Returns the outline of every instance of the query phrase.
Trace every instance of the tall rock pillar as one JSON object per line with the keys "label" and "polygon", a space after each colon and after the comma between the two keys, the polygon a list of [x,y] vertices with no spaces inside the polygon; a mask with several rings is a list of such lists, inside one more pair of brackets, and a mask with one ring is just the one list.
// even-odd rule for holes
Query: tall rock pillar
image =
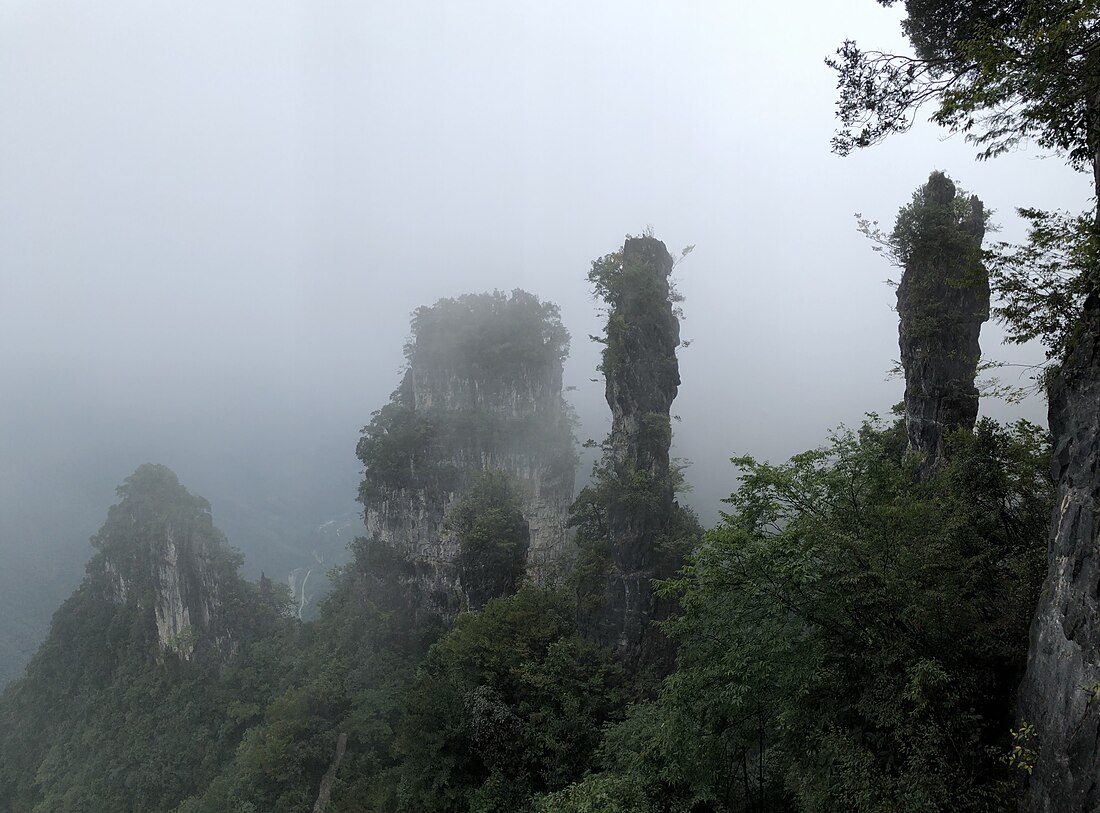
{"label": "tall rock pillar", "polygon": [[990,293],[987,273],[981,261],[981,244],[984,237],[986,214],[978,197],[959,197],[954,182],[937,170],[914,195],[913,202],[900,211],[890,242],[904,271],[897,291],[901,361],[905,376],[904,412],[910,451],[926,455],[925,472],[932,470],[943,460],[945,435],[956,429],[973,429],[978,411],[978,393],[975,382],[980,355],[979,336],[982,323],[988,319]]}
{"label": "tall rock pillar", "polygon": [[649,656],[647,641],[653,634],[651,622],[661,613],[649,582],[666,574],[658,541],[669,532],[677,509],[669,457],[671,441],[670,408],[680,384],[676,348],[679,344],[679,331],[669,279],[674,263],[663,243],[651,237],[627,238],[622,250],[595,262],[590,277],[598,294],[609,306],[601,368],[606,378],[605,396],[612,413],[612,430],[604,446],[604,457],[597,469],[597,483],[583,494],[574,509],[574,522],[591,537],[592,547],[607,552],[595,602],[591,601],[585,625],[592,636],[634,662]]}

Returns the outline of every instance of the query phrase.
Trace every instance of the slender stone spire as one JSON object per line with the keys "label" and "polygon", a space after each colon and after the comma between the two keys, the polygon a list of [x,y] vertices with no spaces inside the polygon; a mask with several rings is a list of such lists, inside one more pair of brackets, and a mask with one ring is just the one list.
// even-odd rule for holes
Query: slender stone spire
{"label": "slender stone spire", "polygon": [[905,376],[904,412],[910,451],[927,456],[923,472],[931,471],[945,458],[944,437],[953,430],[974,428],[978,410],[978,393],[975,382],[980,355],[979,337],[982,323],[988,319],[990,291],[987,273],[981,261],[981,244],[984,237],[986,214],[978,197],[958,197],[954,182],[937,170],[914,195],[913,202],[901,210],[891,240],[904,270],[897,292],[901,362]]}
{"label": "slender stone spire", "polygon": [[667,575],[657,543],[669,528],[676,508],[669,454],[671,442],[670,408],[680,385],[676,348],[679,344],[679,325],[674,309],[669,279],[674,263],[663,243],[651,237],[627,238],[622,251],[595,262],[590,278],[609,307],[601,368],[606,378],[605,396],[612,413],[612,426],[599,472],[598,498],[603,502],[609,559],[599,601],[584,624],[593,638],[616,649],[630,663],[650,659],[661,646],[648,643],[655,634],[651,622],[662,613],[649,582],[656,577]]}

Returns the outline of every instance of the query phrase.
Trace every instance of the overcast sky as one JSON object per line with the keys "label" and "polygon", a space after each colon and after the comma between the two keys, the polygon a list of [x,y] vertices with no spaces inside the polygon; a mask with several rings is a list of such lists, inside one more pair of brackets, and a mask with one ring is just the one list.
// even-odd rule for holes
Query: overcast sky
{"label": "overcast sky", "polygon": [[[0,0],[0,533],[39,518],[34,498],[55,489],[106,508],[112,486],[145,459],[165,463],[218,507],[219,470],[297,489],[296,467],[331,466],[335,482],[355,484],[357,431],[397,385],[410,311],[446,295],[521,287],[559,304],[575,341],[565,377],[588,437],[607,431],[595,349],[586,338],[600,327],[585,278],[589,262],[650,225],[675,254],[688,243],[698,247],[677,271],[686,314],[676,453],[693,460],[691,500],[709,524],[736,481],[727,458],[744,452],[777,459],[822,442],[829,428],[900,401],[902,382],[883,380],[897,352],[893,291],[882,280],[896,275],[855,231],[854,212],[890,222],[931,169],[942,169],[996,210],[1006,238],[1021,237],[1014,206],[1086,208],[1089,182],[1032,147],[990,163],[975,163],[972,147],[927,125],[845,160],[831,154],[836,80],[823,61],[845,38],[900,50],[899,12],[868,0],[781,2],[415,2],[74,0]],[[1038,350],[1001,349],[989,327],[982,344],[989,355],[1026,363],[1042,359]],[[1045,406],[1036,402],[993,412],[1042,419]]]}

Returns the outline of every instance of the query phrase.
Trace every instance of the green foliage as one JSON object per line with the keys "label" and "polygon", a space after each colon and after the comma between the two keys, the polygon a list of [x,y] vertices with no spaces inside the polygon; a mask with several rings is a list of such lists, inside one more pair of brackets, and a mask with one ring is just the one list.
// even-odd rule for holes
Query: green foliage
{"label": "green foliage", "polygon": [[1028,775],[1032,773],[1038,756],[1036,734],[1033,724],[1024,722],[1011,731],[1013,744],[1006,758],[1007,763],[1011,766]]}
{"label": "green foliage", "polygon": [[[979,273],[981,257],[979,251],[980,239],[975,241],[975,231],[980,236],[986,224],[987,214],[977,198],[955,188],[954,183],[941,173],[934,172],[928,183],[921,186],[913,193],[912,202],[900,209],[889,241],[894,254],[903,266],[942,262],[946,260],[958,268],[961,276],[948,282],[957,286],[969,285]],[[932,189],[933,185],[943,190],[945,199],[938,199]]]}
{"label": "green foliage", "polygon": [[537,414],[507,415],[480,409],[413,409],[400,402],[392,402],[375,413],[357,445],[357,455],[367,468],[359,492],[360,501],[368,504],[396,491],[425,491],[437,495],[454,492],[462,487],[466,462],[480,464],[483,454],[545,459],[548,471],[552,477],[572,477],[576,459],[570,425],[566,420],[554,421]]}
{"label": "green foliage", "polygon": [[[875,244],[872,249],[880,253],[894,266],[904,269],[942,268],[947,275],[942,284],[956,289],[986,284],[981,239],[988,225],[988,213],[977,197],[957,188],[952,180],[939,171],[933,171],[927,183],[917,188],[908,204],[900,208],[892,231],[887,234],[880,229],[877,222],[856,215],[858,230]],[[934,277],[924,274],[921,284],[925,289],[914,292],[926,298],[937,291],[929,289]],[[911,290],[914,284],[911,278],[908,284]]]}
{"label": "green foliage", "polygon": [[[605,593],[613,562],[608,522],[611,511],[628,512],[636,516],[657,517],[661,521],[652,528],[651,541],[663,571],[673,573],[685,553],[690,550],[701,536],[702,528],[691,510],[675,503],[666,508],[668,494],[681,492],[686,489],[683,466],[678,463],[671,464],[663,477],[654,476],[652,472],[636,470],[613,452],[609,440],[602,445],[603,455],[593,466],[591,483],[579,493],[570,509],[570,526],[576,529],[575,542],[579,552],[569,578],[569,585],[575,592],[578,608],[582,616],[596,609]],[[667,417],[657,412],[643,416],[643,438],[668,446],[671,430]],[[652,429],[645,433],[646,422]]]}
{"label": "green foliage", "polygon": [[478,476],[472,484],[450,508],[444,521],[444,528],[454,534],[459,544],[458,568],[463,590],[469,601],[471,609],[481,609],[489,599],[513,593],[523,579],[526,553],[529,543],[529,531],[515,487],[506,472],[486,471]]}
{"label": "green foliage", "polygon": [[[560,387],[560,368],[569,341],[555,307],[517,290],[510,297],[498,294],[462,297],[417,310],[406,354],[411,366],[400,388],[365,428],[356,452],[367,468],[359,498],[370,506],[398,491],[427,491],[429,497],[460,492],[445,521],[459,543],[459,571],[472,606],[480,606],[493,596],[512,591],[521,580],[528,533],[514,485],[500,472],[468,475],[483,468],[485,458],[547,459],[551,476],[572,477],[573,449],[567,413],[513,415],[498,407],[518,394],[535,402]],[[427,598],[418,594],[412,566],[379,540],[359,539],[352,546],[354,561],[333,575],[334,590],[322,605],[321,619],[302,628],[297,651],[283,665],[277,692],[263,704],[219,777],[187,803],[196,811],[250,809],[280,813],[310,808],[340,732],[348,734],[347,751],[333,785],[332,808],[348,811],[397,809],[408,762],[396,734],[409,728],[411,688],[426,652],[441,632],[439,619],[423,611]],[[472,809],[481,809],[492,799],[515,798],[524,789],[495,775],[463,789]],[[485,737],[491,734],[496,697],[488,690],[467,699]],[[431,402],[416,404],[417,391]]]}
{"label": "green foliage", "polygon": [[[388,404],[373,414],[355,450],[366,469],[358,497],[365,504],[374,504],[397,491],[423,491],[436,496],[462,490],[465,470],[481,467],[484,455],[524,457],[545,460],[550,476],[572,480],[575,460],[569,412],[556,393],[560,390],[561,364],[568,351],[569,335],[562,325],[557,307],[518,289],[508,296],[499,292],[445,299],[416,311],[412,323],[412,336],[404,349],[410,368]],[[531,403],[535,409],[512,411],[517,398]],[[428,395],[425,403],[416,403],[417,388]]]}
{"label": "green foliage", "polygon": [[109,509],[107,522],[92,540],[93,546],[106,551],[131,542],[119,533],[129,526],[152,521],[167,524],[173,521],[193,521],[197,518],[205,518],[204,530],[213,529],[209,502],[203,498],[189,493],[179,482],[175,474],[166,466],[146,463],[140,466],[115,490],[121,501]]}
{"label": "green foliage", "polygon": [[601,724],[616,717],[623,701],[622,669],[609,652],[575,635],[573,608],[563,597],[527,586],[511,597],[491,600],[482,612],[460,615],[453,630],[432,647],[418,674],[397,746],[403,760],[400,810],[421,813],[436,811],[513,811],[521,809],[532,793],[559,790],[584,775],[599,739]]}
{"label": "green foliage", "polygon": [[422,489],[430,487],[447,488],[454,476],[453,471],[441,467],[433,454],[433,443],[438,430],[433,417],[414,411],[411,405],[411,391],[406,397],[403,392],[412,384],[410,378],[406,376],[406,382],[389,403],[373,414],[371,422],[362,431],[362,436],[357,445],[356,454],[366,467],[366,473],[359,490],[359,500],[364,503],[382,497],[387,491]]}
{"label": "green foliage", "polygon": [[561,322],[559,307],[517,288],[509,295],[496,291],[491,294],[469,294],[453,299],[441,299],[434,306],[417,308],[412,318],[412,336],[406,345],[405,355],[413,367],[427,371],[445,370],[456,376],[481,382],[489,386],[505,385],[563,362],[568,353],[570,336]]}
{"label": "green foliage", "polygon": [[630,719],[613,731],[603,749],[608,767],[646,783],[651,799],[673,807],[713,800],[733,809],[821,811],[989,811],[1009,807],[1014,782],[1001,755],[1007,753],[1013,696],[1026,658],[1028,625],[1044,569],[1044,532],[1052,497],[1045,436],[1028,423],[1005,428],[983,420],[973,435],[955,434],[951,462],[930,481],[919,482],[903,454],[903,430],[867,424],[858,433],[838,432],[828,448],[800,454],[779,466],[738,458],[746,473],[722,525],[710,533],[681,576],[665,583],[664,592],[678,597],[684,612],[665,626],[679,645],[679,663],[657,703],[634,707]]}
{"label": "green foliage", "polygon": [[[120,501],[109,509],[106,521],[90,542],[101,553],[88,568],[90,573],[98,570],[103,557],[109,557],[114,567],[126,574],[147,574],[150,569],[149,561],[154,552],[152,545],[163,544],[168,529],[191,538],[217,574],[231,584],[236,581],[236,571],[242,562],[241,554],[229,546],[224,536],[213,524],[209,502],[202,497],[190,494],[170,469],[162,465],[144,463],[116,489]],[[133,585],[134,590],[147,590],[150,585]]]}
{"label": "green foliage", "polygon": [[[292,632],[286,591],[267,582],[258,587],[241,581],[235,571],[240,558],[213,526],[208,502],[190,494],[164,466],[143,465],[117,490],[121,498],[92,542],[97,550],[81,588],[55,613],[48,638],[29,664],[25,678],[11,685],[0,699],[0,808],[14,813],[91,810],[167,811],[214,779],[275,689],[270,666],[283,658]],[[197,576],[185,570],[202,562],[206,589],[216,590],[217,607],[206,628],[184,627],[174,642],[193,655],[188,662],[161,650],[154,614],[156,567],[173,537],[178,545],[186,538],[188,557],[179,556],[180,581],[191,585]],[[123,579],[124,590],[119,591],[115,579]]]}
{"label": "green foliage", "polygon": [[610,311],[626,312],[643,308],[648,304],[667,301],[676,302],[682,301],[682,297],[674,291],[670,293],[665,289],[662,278],[643,266],[624,264],[624,252],[620,250],[593,260],[587,277],[593,288],[595,296],[607,304]]}
{"label": "green foliage", "polygon": [[668,449],[671,444],[672,440],[671,421],[669,415],[663,412],[651,411],[645,413],[641,416],[638,443],[647,447]]}
{"label": "green foliage", "polygon": [[[606,304],[608,311],[603,337],[591,337],[604,344],[600,369],[609,380],[619,378],[624,374],[629,360],[645,357],[648,371],[656,388],[664,387],[663,382],[678,378],[675,354],[670,351],[680,344],[676,305],[682,298],[668,277],[645,263],[624,263],[624,251],[620,250],[593,261],[588,276],[596,297]],[[638,353],[637,348],[642,344],[668,346],[670,353]]]}
{"label": "green foliage", "polygon": [[603,483],[597,481],[582,490],[575,500],[570,511],[570,526],[576,529],[575,541],[578,553],[569,577],[569,586],[575,593],[578,611],[583,617],[596,610],[604,596],[613,562],[607,525],[607,500],[606,489]]}
{"label": "green foliage", "polygon": [[[1100,18],[1100,6],[1093,0],[1018,0],[1003,2],[906,0],[907,19],[902,25],[917,54],[912,57],[860,49],[850,40],[828,62],[838,73],[838,115],[844,127],[832,144],[841,155],[910,128],[916,109],[927,102],[937,105],[931,119],[966,137],[981,148],[981,159],[998,155],[1030,140],[1065,157],[1073,168],[1096,172],[1097,146],[1100,141],[1100,57],[1094,38]],[[994,314],[1008,326],[1010,341],[1043,340],[1051,359],[1063,356],[1085,295],[1097,290],[1096,210],[1081,216],[1024,209],[1019,213],[1033,223],[1025,246],[997,245],[987,258],[993,290],[1002,301]],[[893,5],[895,0],[878,0],[883,5]]]}
{"label": "green foliage", "polygon": [[[678,466],[670,465],[669,450],[672,438],[669,408],[680,384],[676,348],[680,342],[676,303],[682,300],[669,279],[674,264],[663,245],[648,233],[642,239],[628,236],[622,249],[593,261],[588,276],[596,297],[606,303],[607,315],[602,338],[592,337],[604,344],[600,368],[606,378],[606,397],[615,414],[612,431],[601,447],[602,457],[594,464],[591,484],[580,493],[571,508],[570,525],[576,528],[579,553],[571,579],[585,631],[607,641],[606,635],[598,631],[606,617],[612,618],[623,609],[607,603],[609,587],[616,588],[616,573],[637,572],[640,566],[651,569],[648,576],[673,573],[679,562],[670,534],[678,509],[674,502],[675,489],[684,482]],[[636,601],[651,607],[643,613],[648,621],[657,605],[648,595]]]}
{"label": "green foliage", "polygon": [[987,255],[991,284],[1001,303],[993,310],[999,321],[1006,325],[1009,342],[1020,343],[1038,339],[1046,346],[1048,359],[1061,359],[1068,348],[1076,320],[1088,292],[1096,287],[1096,257],[1100,255],[1094,212],[1075,215],[1063,212],[1048,212],[1032,209],[1019,209],[1020,216],[1030,221],[1028,242],[1021,246],[998,242]]}
{"label": "green foliage", "polygon": [[648,813],[651,809],[642,789],[633,779],[614,774],[602,773],[589,776],[563,790],[536,798],[531,813]]}
{"label": "green foliage", "polygon": [[[1044,567],[1044,537],[1052,498],[1047,437],[1028,423],[1005,427],[983,420],[972,434],[951,435],[947,465],[918,481],[902,427],[869,423],[778,466],[738,457],[743,482],[720,526],[701,539],[694,515],[669,502],[683,474],[666,460],[671,427],[664,411],[642,408],[633,458],[611,439],[571,514],[582,553],[573,575],[576,598],[519,586],[527,534],[515,485],[497,470],[469,477],[445,520],[460,545],[459,567],[471,606],[446,633],[417,594],[414,566],[377,539],[358,539],[315,623],[290,620],[285,588],[236,578],[237,556],[213,527],[208,503],[187,493],[166,469],[145,466],[126,482],[99,535],[87,581],[56,614],[50,636],[21,680],[0,696],[0,809],[20,813],[116,810],[186,813],[289,813],[310,809],[340,734],[347,734],[347,752],[333,783],[331,809],[352,813],[550,813],[787,811],[995,811],[1009,808],[1015,781],[1034,764],[1034,731],[1013,727],[1012,705],[1027,646],[1027,628]],[[453,486],[447,466],[488,449],[552,448],[562,435],[534,418],[508,423],[475,409],[413,411],[408,380],[366,430],[358,450],[368,469],[364,498],[387,489]],[[105,560],[141,573],[142,543],[168,523],[202,537],[223,584],[233,647],[204,649],[200,634],[190,662],[160,651],[152,618],[140,601],[121,602],[102,571]],[[658,575],[690,555],[687,567],[660,586],[663,600],[682,609],[662,626],[679,646],[678,667],[657,693],[642,674],[628,677],[612,653],[578,634],[578,623],[600,606],[613,568],[609,528],[613,516],[658,519],[645,529]],[[627,271],[612,256],[592,266],[597,292],[625,306],[609,320],[609,346],[637,331]],[[552,358],[563,347],[544,306],[520,296],[519,313],[541,312],[544,332],[516,328],[522,358]],[[966,212],[953,208],[900,219],[894,238],[909,252],[930,229],[956,227]],[[450,315],[513,307],[496,295],[421,313],[416,331],[462,330]],[[470,366],[500,363],[486,344]],[[444,351],[424,363],[449,369]],[[477,329],[460,340],[481,347]]]}
{"label": "green foliage", "polygon": [[238,653],[227,663],[198,658],[186,663],[170,655],[160,657],[154,629],[150,629],[148,617],[136,607],[106,602],[86,583],[55,615],[49,638],[31,662],[25,678],[11,685],[0,700],[0,714],[7,723],[0,728],[0,808],[14,813],[95,810],[168,811],[213,780],[231,758],[238,742],[274,689],[273,666],[285,657],[290,623],[278,601],[266,600],[252,589],[245,590],[236,628],[242,637]]}
{"label": "green foliage", "polygon": [[[907,18],[902,26],[916,53],[912,56],[862,50],[852,41],[845,42],[828,64],[838,72],[838,116],[844,128],[833,140],[833,149],[842,154],[877,143],[890,134],[910,129],[916,110],[927,102],[936,105],[931,119],[955,132],[962,132],[980,148],[982,158],[1000,155],[1027,139],[1067,156],[1071,164],[1079,168],[1090,166],[1094,158],[1095,110],[1091,108],[1100,80],[1093,36],[1100,10],[1092,0],[1012,0],[1005,2],[930,0],[905,0]],[[896,0],[879,0],[881,5],[892,6]]]}
{"label": "green foliage", "polygon": [[395,810],[397,782],[394,737],[404,714],[405,699],[417,666],[440,631],[438,620],[418,618],[415,596],[401,582],[407,575],[403,562],[389,548],[362,538],[353,544],[354,561],[333,574],[334,589],[322,605],[321,619],[300,628],[292,648],[257,671],[276,685],[258,711],[250,709],[249,726],[232,755],[223,762],[219,776],[202,793],[190,799],[178,813],[213,813],[228,810],[250,810],[289,813],[311,809],[322,776],[330,765],[339,732],[348,734],[347,751],[333,786],[332,808],[350,812]]}

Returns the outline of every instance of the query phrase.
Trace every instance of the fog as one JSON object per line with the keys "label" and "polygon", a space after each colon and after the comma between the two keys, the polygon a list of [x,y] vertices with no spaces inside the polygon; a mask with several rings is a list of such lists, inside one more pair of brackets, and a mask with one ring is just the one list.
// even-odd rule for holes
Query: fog
{"label": "fog", "polygon": [[[248,574],[286,567],[319,523],[355,511],[357,432],[398,384],[410,311],[441,297],[518,286],[559,304],[574,341],[565,376],[585,437],[601,437],[609,424],[596,366],[599,316],[584,278],[590,262],[648,227],[673,250],[697,246],[675,272],[685,314],[675,454],[691,460],[689,501],[709,525],[735,484],[734,453],[777,459],[823,442],[828,428],[888,409],[901,398],[902,382],[885,378],[898,351],[890,268],[855,230],[854,212],[888,223],[932,169],[942,169],[995,210],[1002,240],[1022,237],[1015,206],[1080,209],[1090,205],[1088,181],[1032,146],[991,162],[975,163],[973,147],[920,121],[912,132],[845,159],[830,154],[836,79],[822,61],[845,39],[900,50],[899,12],[873,3],[589,2],[210,2],[0,0],[0,583],[0,635],[27,654],[52,608],[75,586],[117,484],[145,460],[164,463],[213,504],[215,522],[246,552]],[[982,334],[987,355],[1023,365],[1042,361],[1040,348],[1001,348],[995,325]],[[1035,398],[1021,405],[984,404],[991,415],[1043,420],[1045,405]]]}

